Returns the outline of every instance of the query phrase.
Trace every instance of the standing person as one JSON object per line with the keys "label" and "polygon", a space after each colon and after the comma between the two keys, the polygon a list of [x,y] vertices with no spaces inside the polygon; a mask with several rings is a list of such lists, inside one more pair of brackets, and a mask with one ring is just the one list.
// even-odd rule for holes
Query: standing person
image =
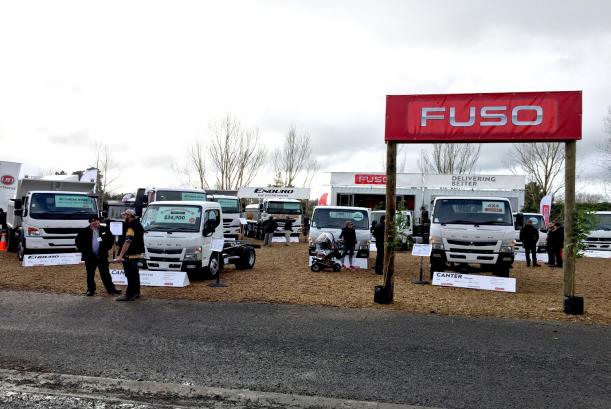
{"label": "standing person", "polygon": [[554,227],[554,233],[552,246],[554,254],[555,261],[556,263],[556,267],[563,267],[563,255],[562,253],[564,245],[564,228],[559,222],[555,222]]}
{"label": "standing person", "polygon": [[551,267],[551,266],[555,266],[555,256],[553,248],[554,234],[555,226],[553,223],[549,223],[547,238],[546,245],[546,249],[548,256],[548,262],[545,264]]}
{"label": "standing person", "polygon": [[285,245],[288,246],[290,243],[290,239],[292,231],[293,223],[293,219],[288,216],[287,217],[285,221],[285,237],[286,241]]}
{"label": "standing person", "polygon": [[531,254],[532,256],[532,263],[533,267],[539,267],[536,256],[537,244],[539,238],[539,234],[537,228],[533,224],[532,220],[530,218],[522,228],[520,232],[520,239],[522,242],[524,247],[526,258],[527,266],[530,267],[531,263]]}
{"label": "standing person", "polygon": [[271,247],[274,233],[276,231],[277,227],[277,223],[271,215],[270,218],[264,222],[263,226],[264,234],[265,234],[264,239],[264,246],[268,246]]}
{"label": "standing person", "polygon": [[373,233],[376,241],[376,253],[375,270],[376,274],[381,275],[383,274],[384,253],[385,227],[385,215],[382,215],[379,222],[375,225]]}
{"label": "standing person", "polygon": [[143,233],[144,235],[143,227],[137,219],[134,209],[128,209],[121,213],[125,221],[125,233],[118,242],[121,247],[120,253],[115,260],[123,263],[124,272],[128,283],[125,295],[116,299],[118,301],[133,301],[140,296],[140,280],[138,262],[141,257],[144,250]]}
{"label": "standing person", "polygon": [[303,233],[306,238],[307,238],[309,234],[310,224],[310,220],[308,216],[304,215],[303,218]]}
{"label": "standing person", "polygon": [[345,269],[356,270],[352,264],[353,257],[356,244],[356,232],[352,222],[348,220],[345,225],[340,234],[339,239],[344,239],[344,245],[342,255],[342,263],[344,263],[345,257],[348,256],[348,264],[344,264],[343,267]]}
{"label": "standing person", "polygon": [[108,227],[101,227],[99,216],[93,216],[89,218],[89,226],[82,229],[77,235],[75,242],[78,251],[82,254],[81,259],[85,264],[87,279],[87,289],[85,294],[92,297],[96,291],[95,275],[96,267],[99,271],[100,277],[106,290],[110,295],[121,294],[120,290],[116,289],[112,281],[109,269],[108,254],[114,243],[114,238]]}

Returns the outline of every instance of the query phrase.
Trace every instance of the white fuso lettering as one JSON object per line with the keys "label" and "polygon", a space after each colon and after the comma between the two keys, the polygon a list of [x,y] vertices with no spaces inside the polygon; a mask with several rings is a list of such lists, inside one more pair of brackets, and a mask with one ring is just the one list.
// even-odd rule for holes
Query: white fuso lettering
{"label": "white fuso lettering", "polygon": [[[540,125],[543,120],[543,107],[535,105],[522,105],[511,108],[511,123],[516,126],[533,126]],[[479,126],[503,126],[507,124],[508,118],[507,112],[508,106],[485,106],[480,108],[479,115]],[[469,107],[468,115],[464,113],[460,115],[461,119],[467,120],[457,120],[456,107],[449,107],[449,125],[452,127],[470,127],[476,125],[476,107]],[[445,120],[446,107],[425,107],[421,109],[421,127],[427,127],[427,121],[436,120]],[[537,116],[532,120],[519,120],[519,113],[526,111],[533,111]]]}

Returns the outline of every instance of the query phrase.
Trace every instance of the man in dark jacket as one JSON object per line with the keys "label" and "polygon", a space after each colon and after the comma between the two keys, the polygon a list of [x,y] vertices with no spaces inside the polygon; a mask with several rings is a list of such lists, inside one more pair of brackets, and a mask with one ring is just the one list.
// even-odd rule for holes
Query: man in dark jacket
{"label": "man in dark jacket", "polygon": [[343,263],[346,256],[348,256],[348,263],[344,265],[344,269],[356,270],[352,263],[354,254],[355,247],[357,242],[356,233],[352,220],[347,220],[345,226],[341,231],[339,239],[343,239],[343,243],[342,262]]}
{"label": "man in dark jacket", "polygon": [[[558,221],[554,225],[554,229],[552,233],[548,234],[548,242],[550,242],[552,252],[553,252],[555,264],[556,267],[563,267],[562,251],[564,244],[564,230],[562,226]],[[549,267],[555,267],[552,263]]]}
{"label": "man in dark jacket", "polygon": [[531,263],[531,254],[532,256],[533,267],[539,267],[536,256],[537,244],[539,237],[539,233],[536,227],[533,225],[532,220],[529,219],[525,225],[522,228],[520,232],[520,239],[522,242],[524,247],[526,258],[527,266],[530,267]]}
{"label": "man in dark jacket", "polygon": [[264,232],[264,242],[263,246],[267,246],[271,247],[272,246],[273,236],[278,226],[277,222],[276,221],[273,217],[274,216],[270,216],[268,220],[264,221],[263,226],[262,225]]}
{"label": "man in dark jacket", "polygon": [[385,215],[382,215],[379,222],[375,226],[373,232],[374,237],[376,241],[376,253],[375,270],[376,274],[381,275],[383,274],[384,252],[384,246],[385,224]]}
{"label": "man in dark jacket", "polygon": [[85,262],[87,277],[87,287],[86,296],[92,296],[96,293],[95,272],[96,268],[99,270],[100,276],[106,291],[110,294],[119,294],[122,292],[116,289],[112,281],[109,270],[108,253],[114,243],[114,238],[108,227],[101,227],[99,218],[96,215],[89,218],[90,226],[83,228],[77,235],[75,242],[78,250],[82,255],[81,260]]}
{"label": "man in dark jacket", "polygon": [[117,301],[133,301],[140,296],[140,284],[139,267],[138,263],[144,252],[144,231],[142,226],[136,217],[134,209],[127,209],[122,214],[125,221],[125,233],[121,238],[119,244],[121,247],[120,253],[115,261],[122,262],[128,285],[125,296],[116,298]]}

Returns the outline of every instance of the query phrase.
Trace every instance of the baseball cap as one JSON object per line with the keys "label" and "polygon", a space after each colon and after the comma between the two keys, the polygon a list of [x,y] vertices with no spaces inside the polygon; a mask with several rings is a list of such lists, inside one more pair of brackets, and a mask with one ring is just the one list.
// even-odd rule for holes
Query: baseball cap
{"label": "baseball cap", "polygon": [[89,222],[90,223],[94,221],[100,221],[100,218],[98,216],[95,215],[90,217],[89,218],[88,220]]}
{"label": "baseball cap", "polygon": [[130,209],[127,209],[121,213],[121,215],[130,214],[128,215],[135,216],[136,214],[134,210],[135,209],[128,208]]}

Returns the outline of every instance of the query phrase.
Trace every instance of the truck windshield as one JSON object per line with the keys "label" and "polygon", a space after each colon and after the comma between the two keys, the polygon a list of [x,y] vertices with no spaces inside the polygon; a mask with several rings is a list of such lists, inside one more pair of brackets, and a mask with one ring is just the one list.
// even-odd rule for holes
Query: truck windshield
{"label": "truck windshield", "polygon": [[509,202],[504,200],[482,199],[455,199],[443,199],[437,200],[435,206],[433,214],[433,223],[447,224],[494,225],[511,226],[513,220]]}
{"label": "truck windshield", "polygon": [[301,208],[301,204],[297,202],[284,202],[274,201],[267,203],[267,212],[275,214],[301,214],[302,212]]}
{"label": "truck windshield", "polygon": [[313,227],[318,228],[343,228],[348,220],[352,221],[355,229],[362,229],[369,230],[369,221],[368,212],[364,210],[317,208],[314,212],[312,218]]}
{"label": "truck windshield", "polygon": [[174,232],[178,231],[191,232],[197,232],[200,230],[202,211],[200,206],[181,206],[159,205],[150,205],[143,216],[142,221],[142,225],[145,231],[169,231]]}
{"label": "truck windshield", "polygon": [[239,204],[239,200],[236,198],[213,198],[212,201],[219,203],[222,209],[222,214],[233,214],[240,213]]}
{"label": "truck windshield", "polygon": [[89,217],[98,215],[98,210],[95,198],[91,197],[86,194],[44,193],[33,193],[31,199],[29,216],[35,219],[75,220],[87,220]]}
{"label": "truck windshield", "polygon": [[184,191],[164,190],[160,190],[156,192],[155,201],[206,201],[207,197],[205,193],[202,192]]}
{"label": "truck windshield", "polygon": [[595,214],[594,217],[595,222],[595,226],[594,230],[600,230],[611,231],[611,214]]}

